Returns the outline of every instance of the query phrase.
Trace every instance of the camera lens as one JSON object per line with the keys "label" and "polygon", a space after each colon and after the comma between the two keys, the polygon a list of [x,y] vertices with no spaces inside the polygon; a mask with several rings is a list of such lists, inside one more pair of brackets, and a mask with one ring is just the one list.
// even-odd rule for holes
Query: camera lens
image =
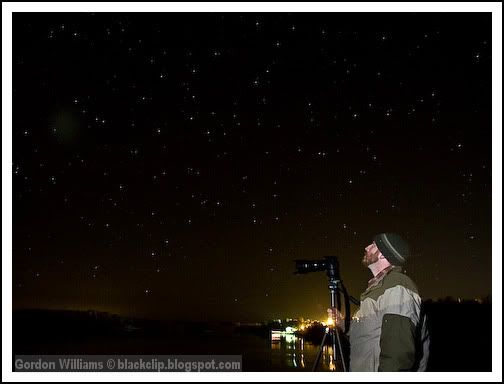
{"label": "camera lens", "polygon": [[327,266],[325,260],[296,260],[296,273],[301,274],[312,272],[314,272],[325,271]]}

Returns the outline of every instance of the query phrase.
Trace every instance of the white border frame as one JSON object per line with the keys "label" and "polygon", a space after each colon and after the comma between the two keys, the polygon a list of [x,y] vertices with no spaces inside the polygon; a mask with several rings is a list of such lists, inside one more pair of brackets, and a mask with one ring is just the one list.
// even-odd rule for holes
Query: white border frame
{"label": "white border frame", "polygon": [[[210,381],[298,381],[384,381],[388,382],[405,381],[502,381],[502,257],[502,148],[502,4],[497,2],[467,3],[460,2],[424,3],[387,2],[339,3],[221,3],[129,3],[125,2],[109,3],[27,3],[3,2],[2,7],[2,48],[3,52],[2,75],[2,211],[2,370],[2,381],[48,381],[53,382],[70,381]],[[194,373],[73,373],[12,373],[12,12],[87,12],[99,12],[492,12],[492,219],[492,246],[493,252],[492,275],[492,372],[476,373],[472,372],[410,373],[318,373],[296,372]]]}

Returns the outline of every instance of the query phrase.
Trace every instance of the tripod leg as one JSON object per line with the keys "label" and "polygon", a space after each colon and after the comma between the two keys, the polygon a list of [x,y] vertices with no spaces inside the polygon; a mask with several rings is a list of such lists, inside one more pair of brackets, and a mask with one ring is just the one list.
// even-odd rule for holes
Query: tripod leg
{"label": "tripod leg", "polygon": [[[338,361],[337,351],[336,346],[337,338],[336,336],[338,335],[336,329],[333,329],[331,333],[332,343],[332,352],[334,364]],[[339,351],[341,357],[341,348]],[[339,337],[338,340],[339,342]]]}
{"label": "tripod leg", "polygon": [[317,368],[319,362],[323,349],[326,339],[328,333],[328,329],[327,327],[325,332],[320,346],[314,363],[312,369],[313,372],[315,372]]}
{"label": "tripod leg", "polygon": [[345,360],[341,343],[339,332],[337,328],[333,329],[332,337],[333,351],[333,357],[335,362],[336,360],[336,352],[335,354],[336,348],[336,341],[337,341],[339,352],[340,357],[344,373],[345,372],[347,371],[346,366]]}

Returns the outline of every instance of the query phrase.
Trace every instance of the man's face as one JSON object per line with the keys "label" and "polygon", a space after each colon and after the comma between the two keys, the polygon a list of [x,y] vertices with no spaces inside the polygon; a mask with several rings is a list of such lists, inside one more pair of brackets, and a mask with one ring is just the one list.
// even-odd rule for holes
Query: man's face
{"label": "man's face", "polygon": [[365,251],[362,260],[362,265],[366,267],[378,261],[381,254],[375,242],[373,241],[374,242],[366,247],[365,246]]}

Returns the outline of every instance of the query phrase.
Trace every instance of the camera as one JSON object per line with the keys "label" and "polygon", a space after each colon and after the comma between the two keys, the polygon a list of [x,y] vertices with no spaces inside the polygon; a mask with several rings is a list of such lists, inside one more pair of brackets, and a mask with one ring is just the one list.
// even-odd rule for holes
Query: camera
{"label": "camera", "polygon": [[336,256],[325,256],[324,259],[316,260],[295,260],[296,269],[295,274],[304,274],[312,272],[316,272],[327,271],[327,275],[331,278],[339,279],[339,264],[338,260]]}

